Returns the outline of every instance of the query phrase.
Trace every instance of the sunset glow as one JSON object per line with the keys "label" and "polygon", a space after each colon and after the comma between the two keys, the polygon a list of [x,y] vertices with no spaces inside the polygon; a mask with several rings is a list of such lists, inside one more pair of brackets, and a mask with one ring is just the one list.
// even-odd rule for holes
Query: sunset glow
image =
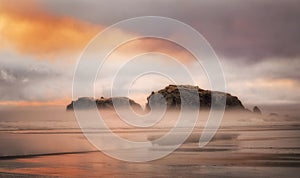
{"label": "sunset glow", "polygon": [[[2,0],[0,8],[0,20],[1,24],[0,28],[1,36],[1,48],[12,48],[21,54],[37,56],[42,59],[57,59],[61,54],[78,54],[91,39],[96,34],[101,30],[101,26],[89,23],[70,17],[58,16],[45,11],[39,5],[36,1],[19,1],[17,7],[16,4],[10,1],[4,1]],[[71,56],[76,57],[76,55]]]}
{"label": "sunset glow", "polygon": [[[89,42],[98,34],[111,25],[123,19],[122,14],[118,20],[109,18],[107,14],[103,14],[108,7],[89,4],[92,14],[86,11],[78,12],[71,8],[80,9],[76,4],[63,2],[59,5],[45,1],[32,0],[15,2],[8,0],[0,0],[0,50],[1,58],[0,79],[3,93],[11,93],[3,96],[0,102],[4,105],[61,105],[60,98],[70,98],[73,73],[80,55]],[[281,100],[275,96],[285,96],[284,102],[294,103],[300,99],[300,94],[295,94],[299,89],[299,75],[294,72],[299,70],[299,54],[297,54],[297,45],[287,44],[285,39],[279,39],[281,43],[274,42],[274,36],[281,38],[279,28],[288,27],[280,30],[292,31],[281,33],[287,35],[286,39],[297,39],[290,36],[294,30],[289,28],[281,18],[265,17],[270,19],[268,27],[246,10],[242,13],[225,18],[226,11],[219,10],[219,16],[213,17],[205,8],[208,4],[204,3],[203,10],[197,10],[198,15],[187,13],[187,23],[199,31],[207,40],[215,50],[223,67],[228,89],[232,93],[239,95],[250,104],[258,100],[261,93],[266,93],[259,99],[277,102]],[[151,61],[151,53],[160,54],[175,58],[186,66],[193,73],[197,73],[197,82],[204,88],[209,88],[206,74],[195,67],[195,57],[183,47],[166,40],[155,38],[140,38],[121,45],[109,55],[108,60],[113,63],[107,71],[113,70],[124,62],[138,55],[149,53],[147,61]],[[119,29],[104,38],[105,43],[109,44],[122,37],[132,35],[130,31]],[[144,86],[139,88],[135,87],[136,93],[132,93],[132,97],[140,98],[147,95],[142,88],[153,86],[149,83],[145,82]],[[111,76],[97,83],[99,96],[105,95],[106,81],[111,80]],[[170,71],[177,72],[175,67],[166,62],[165,58],[161,56],[160,68],[168,67]],[[282,25],[278,28],[268,29],[274,20]],[[269,6],[274,8],[271,14],[277,14],[277,2]],[[248,9],[245,5],[239,4],[237,8]],[[173,6],[173,10],[181,14],[181,10]],[[124,12],[129,19],[131,12]],[[104,46],[94,53],[101,53]],[[261,13],[254,5],[257,15]],[[190,13],[194,11],[196,7],[191,7]],[[289,93],[280,93],[283,89]],[[139,65],[147,65],[146,61]],[[178,35],[174,29],[173,35]],[[277,87],[281,90],[273,90]],[[292,16],[290,20],[294,23]],[[144,9],[146,13],[149,9]],[[296,40],[287,40],[291,42]]]}

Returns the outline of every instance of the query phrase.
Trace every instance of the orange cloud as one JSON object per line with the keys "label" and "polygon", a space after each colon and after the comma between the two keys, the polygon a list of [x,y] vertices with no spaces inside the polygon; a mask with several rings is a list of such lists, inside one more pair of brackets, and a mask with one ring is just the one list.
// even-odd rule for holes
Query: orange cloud
{"label": "orange cloud", "polygon": [[46,11],[35,1],[17,1],[0,0],[0,49],[11,47],[17,51],[24,54],[36,55],[43,58],[48,58],[57,57],[56,54],[68,54],[76,52],[80,52],[91,38],[99,32],[102,28],[101,26],[87,23],[83,21],[73,18],[56,16]]}
{"label": "orange cloud", "polygon": [[147,53],[152,52],[165,54],[173,57],[183,62],[190,62],[197,59],[191,54],[191,53],[181,46],[177,44],[167,40],[156,38],[142,38],[131,41],[130,41],[118,47],[110,56],[110,58],[117,58],[116,55],[121,54],[123,59],[124,58],[129,59],[139,54]]}
{"label": "orange cloud", "polygon": [[[35,0],[23,1],[18,1],[0,0],[0,49],[7,48],[12,48],[21,54],[32,55],[36,56],[41,59],[55,59],[66,56],[72,60],[76,59],[87,43],[99,32],[104,28],[99,25],[91,24],[75,18],[58,16],[44,10]],[[192,55],[183,48],[171,42],[164,40],[152,38],[146,38],[142,39],[136,40],[127,43],[119,47],[116,51],[124,57],[131,57],[141,53],[152,52],[158,52],[167,54],[176,58],[182,61],[188,61],[194,58]],[[123,35],[130,35],[130,32],[124,32],[120,30],[107,37],[107,43]]]}

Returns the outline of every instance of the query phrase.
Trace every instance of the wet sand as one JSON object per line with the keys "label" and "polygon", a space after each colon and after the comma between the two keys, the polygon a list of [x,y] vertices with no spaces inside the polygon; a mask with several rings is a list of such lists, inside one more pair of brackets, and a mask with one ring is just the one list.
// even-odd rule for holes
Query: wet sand
{"label": "wet sand", "polygon": [[1,174],[4,176],[17,174],[26,175],[48,176],[71,177],[101,177],[105,176],[120,177],[180,177],[299,177],[299,155],[291,154],[243,154],[215,152],[210,153],[204,152],[190,153],[178,151],[169,156],[159,160],[143,163],[129,163],[116,160],[106,156],[100,153],[72,154],[45,156],[41,156],[29,158],[22,158],[10,160],[1,160]]}
{"label": "wet sand", "polygon": [[[193,133],[180,148],[166,157],[153,161],[141,163],[131,163],[122,161],[112,158],[97,150],[87,141],[78,128],[34,129],[18,129],[16,130],[8,129],[0,131],[0,148],[1,152],[0,163],[0,177],[300,177],[300,124],[297,118],[273,118],[267,117],[263,118],[259,117],[243,118],[239,116],[238,118],[223,120],[221,127],[211,142],[203,148],[198,148],[198,143],[199,137],[202,131],[201,125],[195,129]],[[142,129],[117,127],[114,132],[121,135],[125,138],[134,138],[137,140],[154,140],[164,134],[169,128],[165,127]],[[148,150],[149,153],[161,151],[168,148],[168,145],[158,145],[154,142],[154,147]],[[98,130],[94,133],[106,134]],[[171,140],[169,144],[173,144]]]}

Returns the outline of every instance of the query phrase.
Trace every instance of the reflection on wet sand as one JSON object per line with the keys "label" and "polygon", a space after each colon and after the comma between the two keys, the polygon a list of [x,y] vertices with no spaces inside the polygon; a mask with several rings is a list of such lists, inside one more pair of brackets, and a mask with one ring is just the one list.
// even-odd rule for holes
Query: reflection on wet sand
{"label": "reflection on wet sand", "polygon": [[[117,160],[107,156],[96,149],[85,138],[78,127],[74,118],[69,116],[47,120],[48,128],[40,129],[40,123],[35,130],[33,120],[28,128],[20,121],[0,120],[6,126],[0,133],[0,177],[14,177],[18,176],[25,177],[39,176],[44,177],[148,177],[253,177],[298,177],[300,164],[300,124],[298,119],[284,118],[268,118],[264,116],[246,116],[242,114],[226,114],[223,119],[221,127],[210,143],[203,148],[198,148],[198,143],[206,117],[201,117],[192,133],[179,148],[171,154],[159,160],[141,163],[130,163]],[[149,153],[168,150],[171,145],[176,144],[176,137],[183,133],[178,132],[167,142],[162,144],[156,140],[172,129],[170,118],[150,128],[132,128],[118,121],[114,114],[106,113],[110,116],[107,121],[112,128],[114,133],[129,140],[142,141],[152,141],[153,147],[147,148]],[[107,133],[98,128],[91,128],[90,133],[95,134],[101,134],[104,138]],[[131,149],[121,151],[125,153]],[[19,128],[15,129],[19,123]],[[62,118],[63,122],[59,123]]]}

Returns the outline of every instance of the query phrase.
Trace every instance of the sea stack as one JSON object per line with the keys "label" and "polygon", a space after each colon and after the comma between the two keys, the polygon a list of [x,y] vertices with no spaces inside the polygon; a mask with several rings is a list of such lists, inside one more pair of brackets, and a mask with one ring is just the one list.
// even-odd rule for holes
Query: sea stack
{"label": "sea stack", "polygon": [[260,109],[256,106],[254,106],[253,111],[253,113],[261,115],[262,113]]}
{"label": "sea stack", "polygon": [[92,109],[96,106],[99,109],[114,109],[115,107],[116,106],[121,108],[124,107],[128,106],[128,102],[130,106],[135,109],[142,110],[142,107],[137,103],[133,100],[126,97],[113,97],[107,98],[101,97],[100,99],[96,99],[89,97],[81,97],[77,99],[79,100],[73,101],[68,105],[66,106],[66,110],[69,111],[75,110],[74,109],[75,104],[77,108],[80,109]]}
{"label": "sea stack", "polygon": [[[185,97],[184,100],[191,108],[210,109],[212,105],[212,100],[214,100],[216,108],[221,107],[223,102],[219,102],[223,99],[227,99],[226,100],[225,110],[245,110],[245,108],[240,100],[235,96],[230,95],[232,94],[222,92],[206,90],[202,89],[197,86],[185,85],[168,85],[163,89],[153,92],[147,97],[147,101],[146,108],[150,110],[150,107],[161,107],[162,105],[166,105],[168,109],[177,109],[181,108],[182,101],[182,97],[180,95],[181,92],[184,92]],[[198,97],[195,97],[195,94],[198,94]],[[211,96],[214,95],[214,97]],[[200,107],[199,105],[200,102]]]}

